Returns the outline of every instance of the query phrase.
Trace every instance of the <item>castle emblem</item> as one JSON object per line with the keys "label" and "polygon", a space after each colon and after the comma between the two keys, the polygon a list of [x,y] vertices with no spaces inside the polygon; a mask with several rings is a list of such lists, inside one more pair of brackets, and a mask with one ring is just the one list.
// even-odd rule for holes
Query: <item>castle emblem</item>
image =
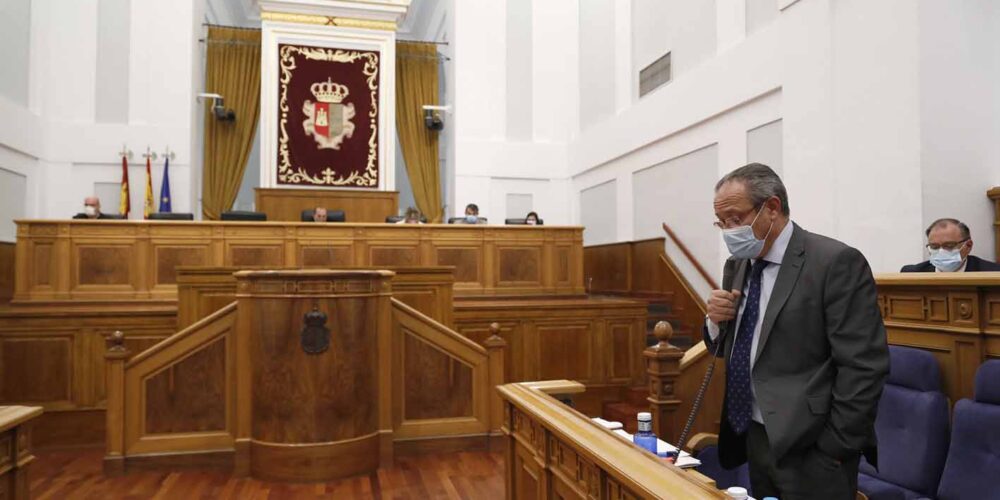
{"label": "castle emblem", "polygon": [[355,127],[351,120],[355,115],[355,109],[353,104],[343,102],[349,94],[349,89],[344,85],[333,82],[328,78],[326,82],[318,82],[311,85],[310,89],[318,102],[307,100],[303,103],[303,112],[306,116],[303,126],[306,134],[313,137],[320,149],[330,149],[339,150],[342,142],[353,135]]}

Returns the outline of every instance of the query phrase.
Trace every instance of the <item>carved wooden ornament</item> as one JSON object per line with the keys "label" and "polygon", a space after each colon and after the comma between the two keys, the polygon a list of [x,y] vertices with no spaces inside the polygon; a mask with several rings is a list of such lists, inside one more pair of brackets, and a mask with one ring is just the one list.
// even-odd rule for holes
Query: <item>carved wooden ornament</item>
{"label": "carved wooden ornament", "polygon": [[314,305],[312,311],[304,314],[304,326],[301,333],[301,344],[304,352],[308,354],[319,354],[324,352],[329,348],[330,342],[330,330],[325,326],[328,318],[326,314],[318,310],[318,305]]}

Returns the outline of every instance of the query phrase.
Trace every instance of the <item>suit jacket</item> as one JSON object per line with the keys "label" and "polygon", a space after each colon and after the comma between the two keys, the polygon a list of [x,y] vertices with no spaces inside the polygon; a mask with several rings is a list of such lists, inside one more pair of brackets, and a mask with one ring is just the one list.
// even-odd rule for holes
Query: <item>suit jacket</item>
{"label": "suit jacket", "polygon": [[[977,257],[970,254],[967,258],[965,272],[977,272],[1000,271],[1000,264]],[[900,272],[935,272],[935,268],[928,260],[917,264],[906,265],[901,268]]]}
{"label": "suit jacket", "polygon": [[[878,403],[890,367],[886,335],[877,301],[875,282],[867,261],[859,251],[835,240],[808,232],[795,224],[763,318],[751,379],[769,439],[773,459],[777,461],[789,453],[817,447],[829,456],[843,460],[863,452],[871,463],[877,463],[874,425]],[[728,469],[747,462],[746,439],[732,430],[726,417],[727,405],[724,400],[718,446],[721,464]],[[735,334],[736,320],[721,324],[718,340],[724,343],[723,355],[728,364]],[[736,279],[732,287],[742,289],[749,274],[749,259],[736,260]],[[705,342],[712,353],[717,345],[705,330]]]}
{"label": "suit jacket", "polygon": [[[97,219],[121,220],[123,218],[119,215],[107,214],[100,212],[96,218]],[[89,217],[84,213],[79,213],[75,215],[74,214],[73,219],[88,219]]]}

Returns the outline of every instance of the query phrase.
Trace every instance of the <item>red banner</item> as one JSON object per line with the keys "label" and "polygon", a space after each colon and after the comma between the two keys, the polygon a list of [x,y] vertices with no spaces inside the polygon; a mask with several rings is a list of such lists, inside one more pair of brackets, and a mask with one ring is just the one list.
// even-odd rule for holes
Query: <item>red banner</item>
{"label": "red banner", "polygon": [[379,179],[378,130],[379,52],[279,44],[278,108],[277,184],[377,188]]}

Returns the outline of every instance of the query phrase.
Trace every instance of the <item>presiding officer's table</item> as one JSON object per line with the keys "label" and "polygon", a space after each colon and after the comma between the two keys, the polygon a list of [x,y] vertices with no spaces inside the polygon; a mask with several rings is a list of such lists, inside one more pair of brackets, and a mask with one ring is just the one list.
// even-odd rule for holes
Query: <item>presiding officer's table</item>
{"label": "presiding officer's table", "polygon": [[176,266],[198,266],[334,268],[380,266],[455,266],[455,296],[500,295],[572,295],[584,293],[583,270],[582,227],[532,226],[351,224],[271,222],[145,221],[85,220],[18,220],[17,227],[15,302],[63,300],[122,300],[177,299]]}

